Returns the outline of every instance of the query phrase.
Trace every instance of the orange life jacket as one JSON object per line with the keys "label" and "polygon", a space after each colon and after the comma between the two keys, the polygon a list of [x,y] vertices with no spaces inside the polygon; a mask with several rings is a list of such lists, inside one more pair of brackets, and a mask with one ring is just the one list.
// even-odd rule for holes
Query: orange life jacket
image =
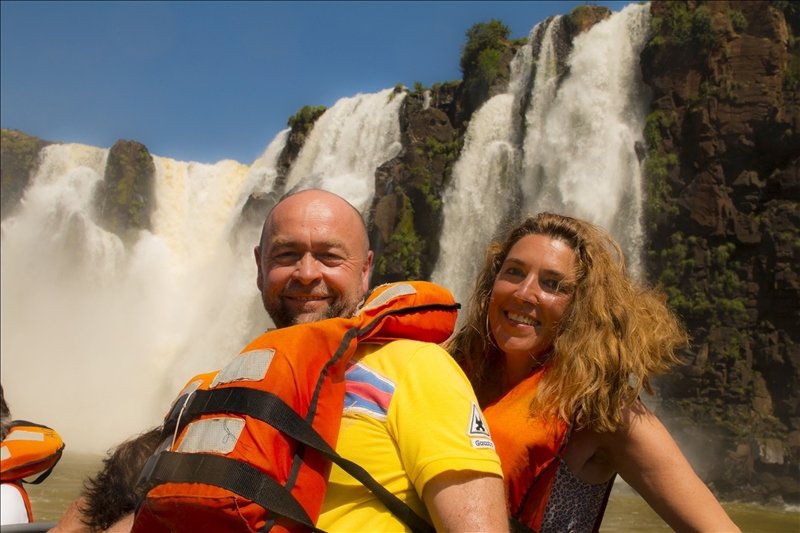
{"label": "orange life jacket", "polygon": [[[532,533],[540,530],[553,490],[558,468],[572,430],[571,424],[556,416],[531,416],[530,406],[540,383],[548,369],[546,365],[537,369],[509,392],[486,407],[483,412],[492,434],[497,453],[501,460],[508,503],[511,530],[515,533]],[[608,488],[594,524],[593,532],[598,532],[613,481],[608,483]]]}
{"label": "orange life jacket", "polygon": [[41,473],[35,481],[25,481],[34,484],[39,483],[47,477],[61,457],[64,446],[62,439],[55,431],[48,427],[21,420],[12,422],[9,433],[0,445],[0,481],[5,482],[19,481]]}
{"label": "orange life jacket", "polygon": [[[530,403],[546,370],[546,366],[538,369],[505,395],[487,406],[483,412],[490,429],[503,470],[510,516],[533,530],[539,529],[549,498],[558,465],[558,457],[563,451],[569,434],[569,425],[560,418],[531,417],[530,412]],[[519,430],[522,424],[525,431]]]}
{"label": "orange life jacket", "polygon": [[[183,391],[166,418],[164,435],[168,437],[145,467],[139,484],[147,494],[136,513],[132,532],[200,531],[312,531],[320,513],[332,460],[347,470],[334,450],[343,412],[346,367],[360,342],[383,343],[399,339],[413,339],[440,344],[453,332],[458,307],[448,290],[428,282],[407,282],[384,285],[375,289],[354,318],[336,318],[274,330],[257,338],[223,370],[195,377]],[[380,491],[394,497],[373,481],[363,482],[380,496]],[[408,518],[422,529],[431,528],[416,515]],[[351,473],[362,469],[348,461]],[[410,512],[409,508],[394,510],[398,514]]]}
{"label": "orange life jacket", "polygon": [[[64,448],[64,444],[61,438],[55,431],[48,427],[21,420],[12,422],[7,436],[0,444],[0,483],[13,483],[19,488],[26,506],[29,522],[33,522],[33,517],[30,501],[22,483],[38,484],[42,482],[51,472],[60,459]],[[24,480],[38,474],[35,480],[29,481]]]}

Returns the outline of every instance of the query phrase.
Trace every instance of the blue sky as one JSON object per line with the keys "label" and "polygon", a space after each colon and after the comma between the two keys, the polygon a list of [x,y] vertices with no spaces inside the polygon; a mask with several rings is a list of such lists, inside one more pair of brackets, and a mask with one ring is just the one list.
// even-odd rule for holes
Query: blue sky
{"label": "blue sky", "polygon": [[[568,13],[583,1],[538,2],[0,2],[0,126],[18,130],[49,140],[109,147],[120,138],[141,141],[154,154],[180,160],[210,163],[229,158],[250,165],[303,104],[331,106],[340,98],[379,91],[400,82],[411,88],[416,80],[426,85],[461,78],[458,64],[465,33],[474,23],[500,19],[511,29],[513,38],[527,36],[533,26],[548,16]],[[620,11],[630,1],[590,2]]]}

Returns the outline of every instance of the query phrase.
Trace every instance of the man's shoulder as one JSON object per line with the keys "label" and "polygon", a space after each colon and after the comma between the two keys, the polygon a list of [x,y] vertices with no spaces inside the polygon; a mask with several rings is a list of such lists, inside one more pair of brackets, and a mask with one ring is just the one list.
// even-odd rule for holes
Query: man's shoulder
{"label": "man's shoulder", "polygon": [[421,354],[425,356],[436,357],[450,357],[448,353],[438,345],[433,343],[409,339],[400,339],[380,344],[364,344],[359,347],[359,353],[363,356],[400,359],[410,360]]}
{"label": "man's shoulder", "polygon": [[461,373],[457,366],[448,353],[437,344],[413,340],[401,339],[378,345],[374,344],[365,344],[360,346],[354,360],[371,368],[396,381],[400,379],[409,372],[415,375],[422,373],[444,376]]}

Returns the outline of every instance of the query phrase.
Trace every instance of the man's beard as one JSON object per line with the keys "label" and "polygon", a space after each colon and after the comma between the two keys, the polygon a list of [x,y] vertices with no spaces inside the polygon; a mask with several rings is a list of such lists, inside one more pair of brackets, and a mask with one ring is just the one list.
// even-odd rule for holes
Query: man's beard
{"label": "man's beard", "polygon": [[277,328],[287,327],[303,323],[309,323],[330,318],[343,317],[349,317],[356,313],[360,301],[352,302],[348,302],[340,295],[328,306],[324,309],[318,312],[311,312],[296,314],[288,307],[280,297],[268,300],[265,296],[262,298],[265,309],[273,321]]}

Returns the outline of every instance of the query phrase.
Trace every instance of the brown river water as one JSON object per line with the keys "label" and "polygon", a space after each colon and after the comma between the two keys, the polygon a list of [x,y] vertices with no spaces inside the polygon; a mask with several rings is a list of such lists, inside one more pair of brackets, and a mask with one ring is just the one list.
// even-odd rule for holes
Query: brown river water
{"label": "brown river water", "polygon": [[[62,459],[48,479],[38,486],[32,485],[27,486],[32,503],[35,521],[56,521],[68,504],[79,495],[85,477],[98,471],[101,463],[102,456],[65,453]],[[622,482],[618,480],[613,491],[601,529],[605,533],[639,533],[670,531],[669,527],[649,507],[640,496]],[[740,503],[724,503],[723,507],[744,533],[800,533],[800,508],[782,508]]]}

